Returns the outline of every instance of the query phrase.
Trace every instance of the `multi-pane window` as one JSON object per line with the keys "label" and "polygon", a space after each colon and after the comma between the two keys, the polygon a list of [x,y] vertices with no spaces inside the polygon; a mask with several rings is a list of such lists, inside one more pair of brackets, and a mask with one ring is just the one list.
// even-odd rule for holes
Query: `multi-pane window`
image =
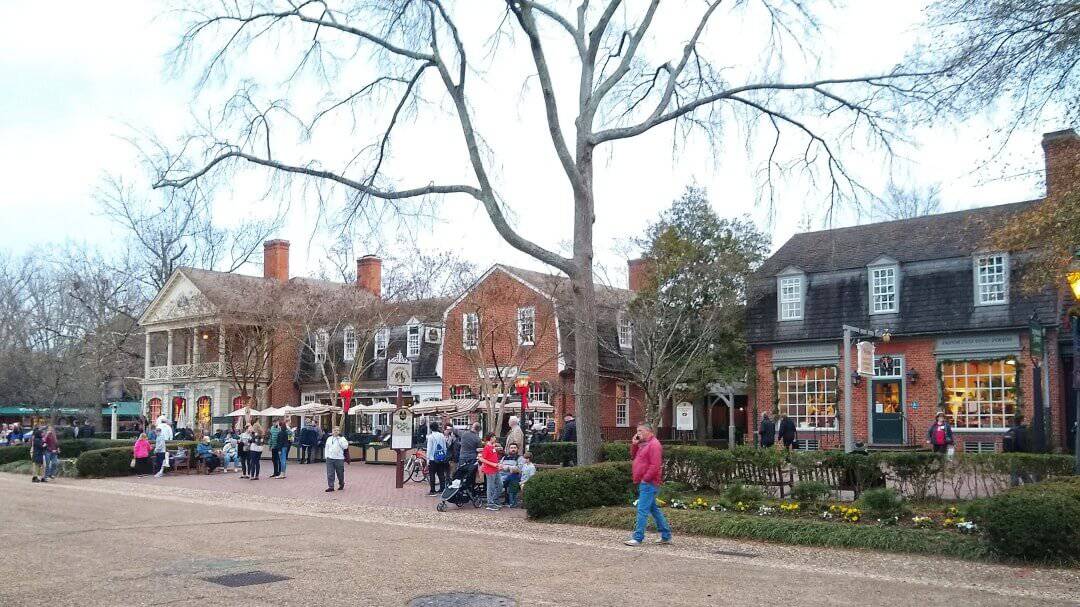
{"label": "multi-pane window", "polygon": [[778,408],[780,414],[790,416],[798,427],[819,428],[834,428],[836,424],[837,390],[837,366],[818,366],[816,367],[784,367],[776,370]]}
{"label": "multi-pane window", "polygon": [[388,327],[381,327],[375,333],[373,341],[373,350],[374,358],[379,359],[385,359],[387,354],[390,332]]}
{"label": "multi-pane window", "polygon": [[357,336],[355,328],[351,326],[349,326],[344,329],[343,336],[343,357],[344,361],[349,362],[355,360],[357,348]]}
{"label": "multi-pane window", "polygon": [[629,427],[630,401],[630,384],[627,382],[617,382],[616,387],[615,401],[616,409],[616,418],[615,422],[617,427]]}
{"label": "multi-pane window", "polygon": [[633,346],[633,320],[625,313],[619,313],[617,321],[618,340],[620,348],[625,349],[631,349]]}
{"label": "multi-pane window", "polygon": [[321,329],[316,331],[314,337],[314,354],[316,364],[322,364],[326,359],[329,340],[329,334],[324,330]]}
{"label": "multi-pane window", "polygon": [[527,397],[530,403],[537,402],[549,403],[550,393],[548,382],[529,382]]}
{"label": "multi-pane window", "polygon": [[980,255],[976,260],[976,297],[979,305],[989,305],[1007,303],[1008,268],[1007,259],[1004,254]]}
{"label": "multi-pane window", "polygon": [[414,358],[419,356],[420,350],[422,326],[417,324],[413,324],[407,326],[407,358]]}
{"label": "multi-pane window", "polygon": [[888,313],[895,313],[898,309],[897,284],[897,270],[895,266],[870,268],[870,285],[871,313],[875,314]]}
{"label": "multi-pane window", "polygon": [[538,423],[542,424],[547,425],[550,418],[549,414],[547,412],[543,412],[535,411],[533,414],[533,424]]}
{"label": "multi-pane window", "polygon": [[458,399],[471,398],[473,394],[471,385],[455,385],[450,387],[450,397],[454,399]]}
{"label": "multi-pane window", "polygon": [[462,337],[463,347],[467,350],[474,350],[478,348],[479,334],[479,319],[477,313],[464,313],[462,321],[463,330]]}
{"label": "multi-pane window", "polygon": [[517,308],[517,329],[518,343],[521,345],[533,345],[535,342],[535,307]]}
{"label": "multi-pane window", "polygon": [[1015,413],[1017,404],[1017,372],[1016,361],[1012,359],[942,362],[941,367],[942,397],[950,423],[956,428],[992,428],[999,429],[1008,427]]}
{"label": "multi-pane window", "polygon": [[797,320],[803,318],[803,301],[802,276],[789,276],[780,278],[779,283],[779,304],[780,320]]}
{"label": "multi-pane window", "polygon": [[452,425],[458,428],[468,428],[470,425],[470,416],[467,414],[459,416],[453,417],[452,416],[451,421]]}

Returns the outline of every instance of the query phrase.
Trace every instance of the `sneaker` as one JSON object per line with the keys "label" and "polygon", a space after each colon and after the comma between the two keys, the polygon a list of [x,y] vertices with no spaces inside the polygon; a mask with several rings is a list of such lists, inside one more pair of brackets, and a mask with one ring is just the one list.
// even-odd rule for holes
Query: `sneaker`
{"label": "sneaker", "polygon": [[486,510],[491,511],[498,511],[501,509],[497,506],[488,506],[487,505]]}
{"label": "sneaker", "polygon": [[437,496],[440,494],[436,492],[428,492],[430,493],[426,494],[428,497],[432,497]]}
{"label": "sneaker", "polygon": [[334,488],[333,487],[329,487],[323,492],[333,492],[334,490]]}
{"label": "sneaker", "polygon": [[277,478],[283,479],[287,478],[286,475],[282,475]]}
{"label": "sneaker", "polygon": [[665,539],[661,538],[654,541],[654,544],[661,545],[669,545],[673,544],[672,539]]}
{"label": "sneaker", "polygon": [[159,472],[154,475],[155,478],[162,478],[163,476],[163,474]]}
{"label": "sneaker", "polygon": [[625,546],[635,546],[633,547],[639,546],[643,543],[642,542],[635,539],[631,539],[623,542]]}
{"label": "sneaker", "polygon": [[41,482],[37,476],[33,476],[32,478],[32,482],[35,483]]}
{"label": "sneaker", "polygon": [[242,475],[238,478],[242,479],[246,479],[250,478],[250,477],[246,475]]}
{"label": "sneaker", "polygon": [[336,489],[340,491],[344,489],[344,484],[339,484],[338,488]]}
{"label": "sneaker", "polygon": [[45,483],[50,482],[45,478],[41,478],[39,482],[41,483]]}

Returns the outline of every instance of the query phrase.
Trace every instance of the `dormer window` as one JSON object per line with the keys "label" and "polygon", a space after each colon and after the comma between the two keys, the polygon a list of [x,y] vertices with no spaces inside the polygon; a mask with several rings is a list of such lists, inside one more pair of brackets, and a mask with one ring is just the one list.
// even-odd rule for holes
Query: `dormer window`
{"label": "dormer window", "polygon": [[899,312],[899,264],[886,262],[871,265],[868,270],[869,314],[891,314]]}
{"label": "dormer window", "polygon": [[617,319],[618,342],[621,349],[633,349],[633,320],[624,312],[620,312]]}
{"label": "dormer window", "polygon": [[343,332],[343,360],[347,362],[351,362],[355,360],[357,348],[357,336],[355,328],[351,326],[346,326]]}
{"label": "dormer window", "polygon": [[778,313],[779,320],[784,321],[803,319],[804,313],[805,275],[797,270],[777,277]]}
{"label": "dormer window", "polygon": [[420,324],[409,324],[407,327],[407,358],[415,358],[419,356],[420,352],[421,336],[422,328]]}
{"label": "dormer window", "polygon": [[329,333],[325,330],[321,329],[316,331],[314,337],[314,355],[316,364],[323,364],[326,360],[329,341]]}
{"label": "dormer window", "polygon": [[1003,253],[994,253],[975,256],[974,263],[975,305],[981,306],[1008,304],[1009,266],[1008,254]]}
{"label": "dormer window", "polygon": [[388,327],[381,327],[375,333],[373,341],[373,354],[375,359],[385,359],[387,356],[387,352],[390,332]]}

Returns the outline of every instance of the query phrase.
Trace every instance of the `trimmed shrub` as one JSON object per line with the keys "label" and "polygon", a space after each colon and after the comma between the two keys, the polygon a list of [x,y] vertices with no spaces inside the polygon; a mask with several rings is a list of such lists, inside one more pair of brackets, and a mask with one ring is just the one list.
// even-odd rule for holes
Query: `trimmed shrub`
{"label": "trimmed shrub", "polygon": [[885,518],[898,517],[906,514],[908,510],[902,497],[894,490],[890,488],[876,488],[867,490],[862,494],[857,503],[858,507],[873,517],[878,518]]}
{"label": "trimmed shrub", "polygon": [[633,499],[630,465],[624,462],[613,462],[593,465],[541,471],[524,485],[523,498],[527,513],[530,519],[557,515],[579,509],[602,506],[625,505]]}
{"label": "trimmed shrub", "polygon": [[937,475],[944,470],[946,463],[946,458],[939,454],[928,452],[881,452],[873,455],[873,458],[884,464],[891,477],[899,483],[904,491],[908,493],[917,500],[924,500],[928,495],[931,485],[935,482]]}
{"label": "trimmed shrub", "polygon": [[750,507],[753,507],[761,503],[765,497],[764,491],[761,487],[738,484],[732,484],[725,488],[722,495],[727,502],[733,506],[740,502]]}
{"label": "trimmed shrub", "polygon": [[1001,556],[1029,560],[1058,562],[1080,560],[1080,484],[1059,482],[1031,485],[1015,489],[988,499],[982,513],[983,525],[992,549]]}
{"label": "trimmed shrub", "polygon": [[[63,440],[59,441],[60,457],[65,458],[77,458],[81,453],[90,450],[117,447],[125,445],[132,445],[133,441],[120,440],[114,441],[107,439],[77,439],[73,440]],[[0,447],[0,465],[11,462],[30,459],[30,444],[19,445]]]}
{"label": "trimmed shrub", "polygon": [[542,442],[530,445],[528,450],[532,453],[533,462],[537,464],[558,465],[575,465],[577,455],[575,442]]}
{"label": "trimmed shrub", "polygon": [[[85,451],[76,459],[76,468],[80,477],[106,477],[125,476],[131,474],[130,462],[133,456],[132,446],[125,446]],[[194,458],[195,454],[196,443],[192,441],[176,441],[167,443],[170,450],[182,448],[186,448],[189,452],[189,457]]]}
{"label": "trimmed shrub", "polygon": [[793,486],[791,492],[792,499],[804,505],[815,505],[824,502],[831,494],[831,488],[827,483],[820,481],[800,481]]}
{"label": "trimmed shrub", "polygon": [[[602,456],[604,461],[630,461],[630,443],[605,443],[602,447]],[[665,456],[669,452],[665,448]]]}

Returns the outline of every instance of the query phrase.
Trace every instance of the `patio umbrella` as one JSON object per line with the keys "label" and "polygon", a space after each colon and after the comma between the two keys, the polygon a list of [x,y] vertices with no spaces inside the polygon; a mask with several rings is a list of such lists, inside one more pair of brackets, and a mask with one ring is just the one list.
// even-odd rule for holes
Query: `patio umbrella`
{"label": "patio umbrella", "polygon": [[350,408],[350,414],[367,414],[390,413],[396,410],[396,407],[391,403],[383,401],[372,405],[357,405]]}
{"label": "patio umbrella", "polygon": [[275,407],[268,407],[270,408],[259,410],[253,411],[251,415],[264,416],[269,417],[281,415],[280,409]]}
{"label": "patio umbrella", "polygon": [[226,415],[229,417],[245,417],[253,414],[252,410],[248,407],[243,407],[232,412]]}

